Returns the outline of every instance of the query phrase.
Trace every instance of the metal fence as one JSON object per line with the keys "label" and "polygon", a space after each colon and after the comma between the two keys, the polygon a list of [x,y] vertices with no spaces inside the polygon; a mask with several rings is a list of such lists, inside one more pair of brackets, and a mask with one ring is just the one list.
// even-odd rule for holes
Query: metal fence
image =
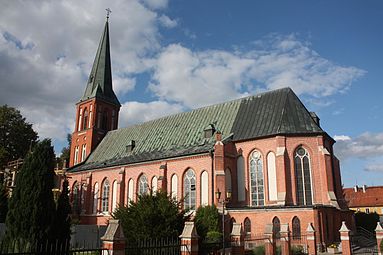
{"label": "metal fence", "polygon": [[38,242],[32,242],[25,240],[19,239],[21,240],[14,240],[10,241],[4,240],[0,241],[0,254],[5,255],[102,255],[109,254],[109,251],[107,249],[103,249],[99,247],[90,247],[88,246],[72,248],[69,241],[59,242],[58,240],[54,241]]}
{"label": "metal fence", "polygon": [[128,243],[125,249],[125,254],[128,255],[179,255],[181,252],[181,250],[190,253],[190,246],[181,244],[180,238],[167,238],[165,239],[146,239],[138,241],[135,243]]}

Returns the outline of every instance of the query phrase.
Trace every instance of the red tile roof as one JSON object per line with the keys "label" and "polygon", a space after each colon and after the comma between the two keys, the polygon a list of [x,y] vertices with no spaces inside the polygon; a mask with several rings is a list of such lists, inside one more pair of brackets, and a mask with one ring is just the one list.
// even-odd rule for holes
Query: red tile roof
{"label": "red tile roof", "polygon": [[366,207],[383,206],[383,186],[374,186],[370,187],[366,187],[365,192],[363,192],[363,188],[362,187],[358,187],[356,192],[355,193],[355,188],[344,188],[343,191],[344,196],[349,208],[362,207]]}

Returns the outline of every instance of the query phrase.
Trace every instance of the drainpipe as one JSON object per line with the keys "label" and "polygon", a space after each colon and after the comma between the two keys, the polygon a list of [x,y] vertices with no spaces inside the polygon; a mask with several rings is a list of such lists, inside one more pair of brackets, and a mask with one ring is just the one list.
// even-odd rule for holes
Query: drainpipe
{"label": "drainpipe", "polygon": [[212,204],[214,204],[215,197],[214,184],[214,151],[212,148],[209,152],[211,157],[211,185],[212,189],[211,187],[211,192]]}

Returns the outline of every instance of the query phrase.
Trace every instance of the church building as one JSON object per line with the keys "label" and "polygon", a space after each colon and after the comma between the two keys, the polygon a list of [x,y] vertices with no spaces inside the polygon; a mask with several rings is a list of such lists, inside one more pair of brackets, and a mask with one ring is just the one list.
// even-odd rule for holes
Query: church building
{"label": "church building", "polygon": [[343,220],[352,225],[349,211],[343,197],[339,164],[333,150],[334,140],[322,129],[317,114],[308,111],[292,89],[284,88],[164,117],[136,125],[118,129],[119,112],[121,105],[112,88],[112,78],[108,21],[105,26],[84,94],[76,105],[76,124],[72,137],[70,167],[67,172],[69,179],[74,213],[78,215],[81,224],[106,225],[117,205],[136,201],[139,194],[164,189],[175,198],[182,201],[184,208],[192,212],[200,206],[216,204],[220,209],[224,200],[227,233],[232,222],[241,223],[248,239],[263,235],[266,226],[271,224],[276,232],[282,224],[288,224],[294,238],[304,233],[310,223],[315,229],[317,243],[330,244],[339,238],[339,229]]}

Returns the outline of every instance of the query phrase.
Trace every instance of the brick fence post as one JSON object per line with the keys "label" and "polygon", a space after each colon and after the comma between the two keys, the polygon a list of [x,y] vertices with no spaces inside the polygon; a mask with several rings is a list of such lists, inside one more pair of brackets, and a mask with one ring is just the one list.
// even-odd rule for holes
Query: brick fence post
{"label": "brick fence post", "polygon": [[375,230],[376,234],[377,243],[378,253],[379,255],[383,255],[383,229],[380,223],[378,222],[377,221],[377,226]]}
{"label": "brick fence post", "polygon": [[343,222],[342,220],[342,225],[339,231],[340,232],[340,236],[342,247],[342,254],[345,255],[351,255],[352,253],[351,249],[350,236],[350,231],[347,227],[344,220]]}
{"label": "brick fence post", "polygon": [[264,235],[265,237],[264,243],[265,251],[265,255],[274,255],[275,249],[276,248],[275,245],[273,237],[273,225],[271,224],[266,224],[265,229]]}
{"label": "brick fence post", "polygon": [[290,235],[289,224],[281,224],[280,234],[281,246],[281,254],[285,255],[289,255],[291,253]]}
{"label": "brick fence post", "polygon": [[199,237],[196,231],[195,227],[194,222],[185,222],[185,225],[182,234],[180,235],[181,241],[181,255],[198,255],[198,241]]}
{"label": "brick fence post", "polygon": [[317,255],[316,242],[316,237],[315,232],[316,232],[314,228],[310,222],[306,230],[307,242],[307,251],[309,255]]}
{"label": "brick fence post", "polygon": [[239,223],[233,223],[233,226],[231,235],[231,239],[232,255],[243,255],[244,253],[244,235],[242,227],[243,226]]}
{"label": "brick fence post", "polygon": [[109,250],[107,251],[102,251],[102,255],[125,255],[125,249],[126,243],[122,228],[120,223],[119,220],[109,220],[107,229],[105,235],[101,238],[102,242],[102,246],[103,248]]}

